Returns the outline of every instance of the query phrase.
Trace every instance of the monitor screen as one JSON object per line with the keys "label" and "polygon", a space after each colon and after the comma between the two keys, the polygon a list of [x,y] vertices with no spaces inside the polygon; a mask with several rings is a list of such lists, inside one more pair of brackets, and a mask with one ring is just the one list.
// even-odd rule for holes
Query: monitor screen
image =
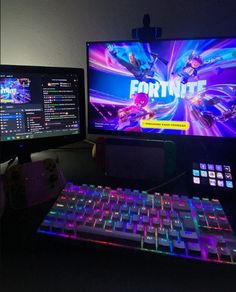
{"label": "monitor screen", "polygon": [[88,70],[88,94],[89,118],[88,125],[89,133],[98,133],[132,135],[143,135],[151,137],[162,134],[179,136],[183,135],[203,137],[235,137],[236,133],[236,38],[214,38],[210,39],[168,40],[160,40],[153,42],[124,41],[114,42],[87,42]]}
{"label": "monitor screen", "polygon": [[82,69],[72,68],[38,67],[1,65],[0,76],[0,127],[1,133],[0,138],[2,143],[10,147],[18,142],[21,143],[30,143],[30,146],[38,146],[38,149],[48,147],[55,142],[62,145],[66,141],[70,142],[70,138],[77,140],[83,136],[84,132],[84,124],[83,120],[84,110],[84,82]]}

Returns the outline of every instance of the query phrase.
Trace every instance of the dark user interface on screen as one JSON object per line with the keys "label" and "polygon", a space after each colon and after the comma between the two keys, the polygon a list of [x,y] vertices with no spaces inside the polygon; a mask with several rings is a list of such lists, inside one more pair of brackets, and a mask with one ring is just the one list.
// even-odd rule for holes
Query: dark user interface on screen
{"label": "dark user interface on screen", "polygon": [[78,79],[77,74],[58,74],[16,73],[0,73],[0,79],[1,91],[0,100],[1,104],[0,109],[0,118],[1,140],[6,141],[47,137],[79,134],[80,130],[79,125]]}

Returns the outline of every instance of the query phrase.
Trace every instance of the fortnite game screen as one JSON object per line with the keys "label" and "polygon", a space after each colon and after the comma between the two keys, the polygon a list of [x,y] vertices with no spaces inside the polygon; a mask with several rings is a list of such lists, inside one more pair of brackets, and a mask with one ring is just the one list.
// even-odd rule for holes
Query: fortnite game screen
{"label": "fortnite game screen", "polygon": [[31,80],[28,78],[2,78],[0,81],[1,94],[0,95],[0,103],[3,104],[22,104],[29,103],[31,100],[30,85]]}
{"label": "fortnite game screen", "polygon": [[145,43],[131,41],[127,42],[100,42],[88,43],[89,118],[89,131],[94,132],[103,131],[160,134],[185,135],[215,137],[235,137],[236,133],[236,38],[222,39],[172,40],[160,40],[155,42]]}

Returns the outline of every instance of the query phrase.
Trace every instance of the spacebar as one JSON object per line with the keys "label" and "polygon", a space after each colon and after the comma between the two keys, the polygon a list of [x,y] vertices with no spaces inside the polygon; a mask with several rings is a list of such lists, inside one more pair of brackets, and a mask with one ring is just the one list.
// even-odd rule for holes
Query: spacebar
{"label": "spacebar", "polygon": [[90,239],[96,240],[105,241],[126,245],[138,247],[141,247],[141,235],[137,234],[130,233],[126,233],[121,231],[107,230],[100,228],[96,228],[82,225],[77,227],[77,235],[83,237]]}

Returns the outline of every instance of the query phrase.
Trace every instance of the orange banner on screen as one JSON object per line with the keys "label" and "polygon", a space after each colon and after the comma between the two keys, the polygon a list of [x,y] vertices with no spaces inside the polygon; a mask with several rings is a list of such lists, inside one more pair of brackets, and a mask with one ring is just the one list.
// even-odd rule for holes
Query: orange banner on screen
{"label": "orange banner on screen", "polygon": [[143,128],[151,128],[155,129],[156,128],[161,129],[165,129],[182,130],[188,130],[189,128],[189,122],[185,121],[169,121],[145,120],[141,120],[140,122],[140,126]]}

